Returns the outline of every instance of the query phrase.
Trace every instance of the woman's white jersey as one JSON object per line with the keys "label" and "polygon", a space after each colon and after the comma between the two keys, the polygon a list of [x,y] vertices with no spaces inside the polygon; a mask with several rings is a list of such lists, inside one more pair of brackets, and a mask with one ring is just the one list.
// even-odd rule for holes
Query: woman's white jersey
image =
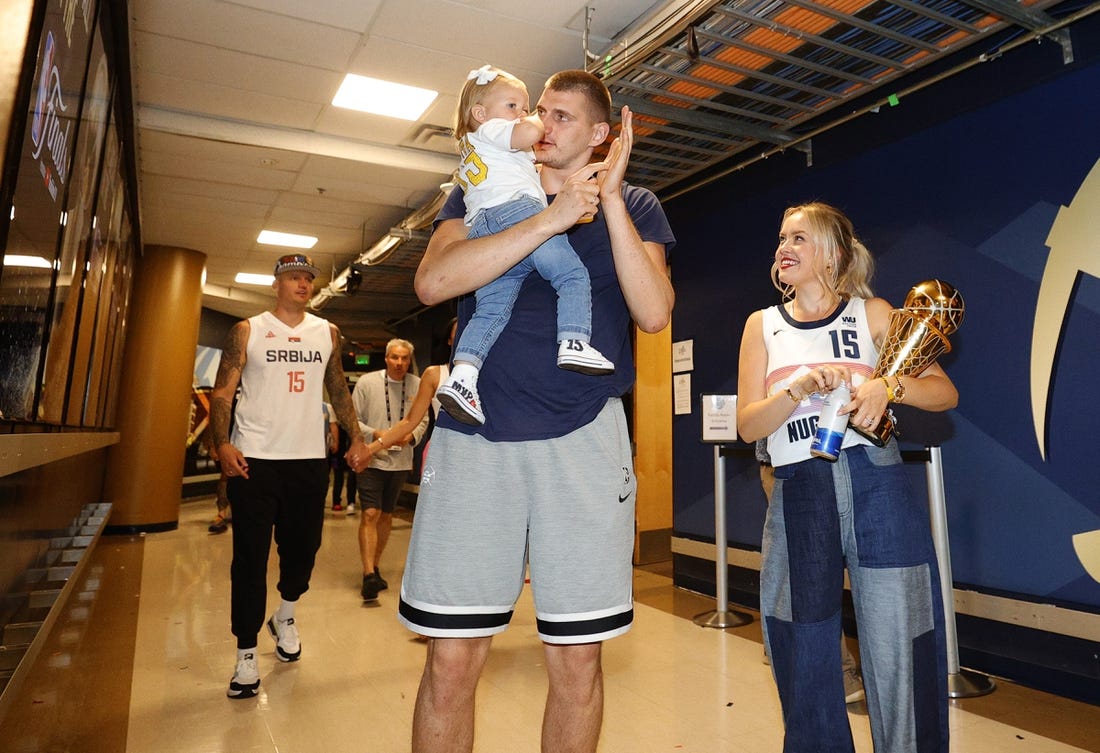
{"label": "woman's white jersey", "polygon": [[321,420],[325,371],[333,349],[330,325],[327,321],[308,313],[296,327],[287,326],[269,311],[248,319],[250,330],[246,351],[246,361],[240,380],[241,390],[236,409],[232,442],[245,457],[273,460],[323,458],[327,457],[326,434],[329,427]]}
{"label": "woman's white jersey", "polygon": [[[828,365],[845,365],[851,370],[853,391],[872,374],[879,356],[866,316],[865,299],[853,298],[825,319],[812,322],[799,322],[791,318],[783,306],[773,306],[762,311],[763,337],[768,356],[766,386],[768,396],[786,390],[790,383],[818,367]],[[802,400],[791,415],[768,439],[767,443],[772,465],[777,467],[809,459],[811,446],[824,398],[822,394],[814,393]],[[843,447],[871,443],[856,432],[849,430],[844,436]]]}

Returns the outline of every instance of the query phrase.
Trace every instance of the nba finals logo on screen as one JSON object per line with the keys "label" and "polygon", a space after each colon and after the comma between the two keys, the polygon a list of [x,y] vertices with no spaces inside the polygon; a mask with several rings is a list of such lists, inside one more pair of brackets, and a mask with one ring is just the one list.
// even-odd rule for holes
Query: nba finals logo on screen
{"label": "nba finals logo on screen", "polygon": [[[61,117],[67,110],[63,100],[59,72],[55,62],[56,45],[53,33],[49,31],[45,42],[39,77],[37,84],[36,102],[31,127],[32,158],[39,161],[44,182],[52,197],[56,200],[59,186],[64,184],[66,179],[69,132],[72,123],[61,124]],[[40,159],[44,146],[48,151],[53,168]]]}

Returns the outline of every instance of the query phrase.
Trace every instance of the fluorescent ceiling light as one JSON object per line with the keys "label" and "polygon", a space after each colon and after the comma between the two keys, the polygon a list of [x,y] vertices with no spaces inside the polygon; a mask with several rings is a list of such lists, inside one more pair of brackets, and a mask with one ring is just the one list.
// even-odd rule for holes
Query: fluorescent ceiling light
{"label": "fluorescent ceiling light", "polygon": [[51,265],[46,259],[37,256],[21,255],[4,255],[3,260],[4,266],[50,269]]}
{"label": "fluorescent ceiling light", "polygon": [[333,106],[412,121],[417,121],[438,95],[437,91],[428,90],[348,73],[332,101]]}
{"label": "fluorescent ceiling light", "polygon": [[263,229],[257,238],[257,243],[307,249],[311,248],[316,244],[318,239],[316,237],[271,231]]}
{"label": "fluorescent ceiling light", "polygon": [[271,286],[274,281],[274,276],[270,275],[243,273],[238,273],[235,277],[235,282],[242,284]]}

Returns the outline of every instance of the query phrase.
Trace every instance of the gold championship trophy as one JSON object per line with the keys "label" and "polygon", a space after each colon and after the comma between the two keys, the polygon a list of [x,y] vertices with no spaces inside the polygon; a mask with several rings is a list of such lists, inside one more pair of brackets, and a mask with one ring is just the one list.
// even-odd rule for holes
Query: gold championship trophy
{"label": "gold championship trophy", "polygon": [[[954,333],[962,322],[965,306],[962,297],[954,287],[944,281],[934,279],[921,282],[912,288],[906,298],[902,308],[892,310],[888,329],[876,367],[870,379],[919,375],[941,355],[952,350],[947,337]],[[896,429],[892,411],[888,408],[874,431],[852,425],[852,429],[878,446],[884,446]]]}

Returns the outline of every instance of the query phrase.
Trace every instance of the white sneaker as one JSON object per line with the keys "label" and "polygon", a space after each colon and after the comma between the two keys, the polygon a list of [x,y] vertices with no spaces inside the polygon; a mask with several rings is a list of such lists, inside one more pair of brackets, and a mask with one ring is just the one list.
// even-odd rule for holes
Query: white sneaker
{"label": "white sneaker", "polygon": [[247,653],[238,660],[227,693],[227,697],[235,699],[242,698],[250,698],[256,695],[260,682],[257,664],[254,653]]}
{"label": "white sneaker", "polygon": [[560,342],[558,351],[557,362],[558,367],[577,372],[592,375],[601,375],[613,373],[615,369],[614,364],[605,357],[589,343],[573,339],[568,339]]}
{"label": "white sneaker", "polygon": [[274,614],[267,621],[268,631],[276,642],[276,655],[279,660],[285,662],[297,661],[301,654],[301,647],[299,635],[294,618],[290,618],[286,621],[278,620]]}
{"label": "white sneaker", "polygon": [[456,379],[452,374],[437,390],[436,397],[445,410],[456,420],[469,425],[481,425],[485,423],[485,416],[481,409],[481,403],[478,395],[476,380],[469,381]]}
{"label": "white sneaker", "polygon": [[349,503],[346,508],[346,514],[349,515],[356,513],[356,507],[354,503]]}

